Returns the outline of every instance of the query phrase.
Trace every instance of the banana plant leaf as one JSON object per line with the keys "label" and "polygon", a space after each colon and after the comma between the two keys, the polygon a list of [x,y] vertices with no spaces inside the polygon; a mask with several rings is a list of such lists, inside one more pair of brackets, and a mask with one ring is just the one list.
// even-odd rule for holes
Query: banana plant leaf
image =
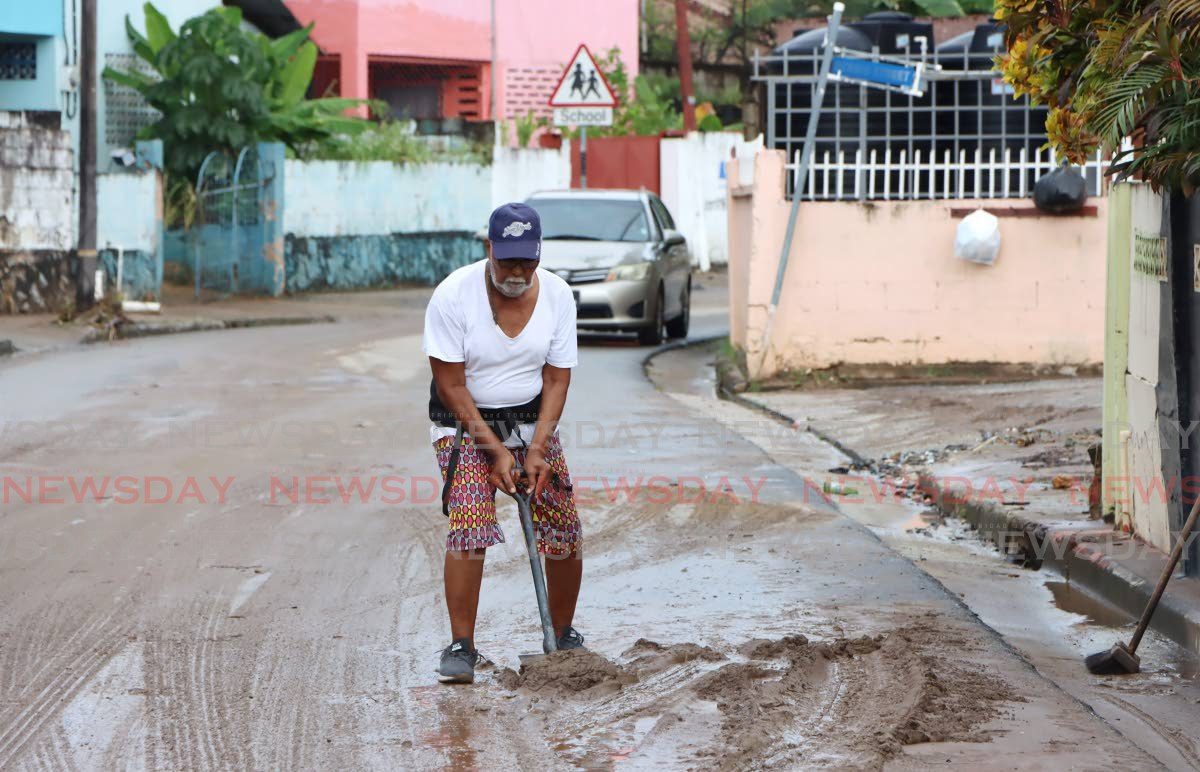
{"label": "banana plant leaf", "polygon": [[278,89],[276,97],[282,104],[294,104],[303,100],[312,79],[318,52],[316,46],[310,41],[305,41],[278,74]]}
{"label": "banana plant leaf", "polygon": [[166,45],[176,37],[166,17],[148,1],[144,6],[146,29],[146,39],[153,53],[157,54]]}

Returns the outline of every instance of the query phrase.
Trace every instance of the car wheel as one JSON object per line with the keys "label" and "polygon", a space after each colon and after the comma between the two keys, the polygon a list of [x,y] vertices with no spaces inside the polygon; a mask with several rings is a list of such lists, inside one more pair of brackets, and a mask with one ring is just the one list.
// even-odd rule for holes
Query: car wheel
{"label": "car wheel", "polygon": [[682,310],[680,315],[666,323],[666,331],[670,338],[686,338],[689,330],[690,320],[690,301],[691,283],[690,277],[682,300]]}
{"label": "car wheel", "polygon": [[639,330],[638,337],[640,345],[659,345],[664,341],[665,337],[664,305],[666,305],[661,285],[658,290],[658,295],[653,319],[651,324]]}

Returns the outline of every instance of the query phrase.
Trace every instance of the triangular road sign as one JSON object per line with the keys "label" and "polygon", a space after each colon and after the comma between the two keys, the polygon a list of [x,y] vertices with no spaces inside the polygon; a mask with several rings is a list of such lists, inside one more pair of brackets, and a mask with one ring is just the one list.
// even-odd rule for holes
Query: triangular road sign
{"label": "triangular road sign", "polygon": [[581,44],[562,75],[549,101],[550,107],[615,107],[617,101],[612,89],[586,46]]}

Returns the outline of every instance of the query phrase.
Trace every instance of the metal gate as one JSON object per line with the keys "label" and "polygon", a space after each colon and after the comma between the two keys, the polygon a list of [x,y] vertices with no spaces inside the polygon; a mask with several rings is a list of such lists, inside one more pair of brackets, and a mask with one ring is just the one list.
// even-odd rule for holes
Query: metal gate
{"label": "metal gate", "polygon": [[262,157],[257,147],[248,146],[234,156],[225,152],[212,152],[203,161],[197,179],[197,237],[193,240],[195,293],[198,298],[203,289],[226,293],[250,293],[273,292],[277,264],[268,259],[269,189],[276,175],[282,172],[271,160]]}
{"label": "metal gate", "polygon": [[[660,138],[655,136],[615,137],[589,138],[587,145],[587,182],[589,188],[601,188],[644,189],[658,194],[660,190]],[[580,139],[573,139],[571,143],[572,188],[580,187]]]}

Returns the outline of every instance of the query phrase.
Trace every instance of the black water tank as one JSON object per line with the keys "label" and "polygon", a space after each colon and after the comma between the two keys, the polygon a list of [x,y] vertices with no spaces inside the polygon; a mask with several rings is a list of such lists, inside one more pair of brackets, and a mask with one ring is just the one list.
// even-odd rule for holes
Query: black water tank
{"label": "black water tank", "polygon": [[[788,151],[790,155],[800,149],[807,127],[808,117],[812,102],[813,89],[810,83],[773,84],[776,110],[774,118],[775,146]],[[826,89],[825,106],[830,109],[823,113],[818,124],[818,140],[827,140],[819,150],[832,149],[834,139],[859,137],[859,87],[830,82]],[[790,75],[816,76],[819,71],[821,49],[827,33],[827,26],[800,32],[792,39],[776,47],[773,56],[787,55],[786,72]],[[838,31],[836,45],[848,50],[869,51],[872,44],[867,35],[843,25]],[[773,74],[785,73],[784,61],[771,61],[769,72]],[[839,104],[844,108],[852,108],[853,112],[837,116],[831,109]]]}
{"label": "black water tank", "polygon": [[[978,146],[986,153],[994,148],[998,153],[1007,148],[1016,154],[1023,147],[1031,154],[1044,143],[1044,124],[1047,110],[1040,108],[1029,109],[1024,99],[1016,99],[1011,93],[1011,88],[997,77],[944,81],[936,84],[934,96],[938,114],[939,153],[945,147],[953,147],[955,140],[970,153]],[[1003,27],[993,22],[978,25],[973,31],[961,34],[936,47],[937,61],[944,70],[977,71],[994,69],[994,57],[1003,50]],[[1033,139],[1022,138],[1027,134],[1036,135]]]}
{"label": "black water tank", "polygon": [[910,14],[894,11],[883,11],[866,15],[862,20],[848,23],[849,27],[863,33],[869,38],[873,47],[877,47],[882,55],[892,55],[908,53],[919,56],[921,48],[918,38],[924,38],[927,51],[933,51],[935,44],[933,24],[915,20]]}

